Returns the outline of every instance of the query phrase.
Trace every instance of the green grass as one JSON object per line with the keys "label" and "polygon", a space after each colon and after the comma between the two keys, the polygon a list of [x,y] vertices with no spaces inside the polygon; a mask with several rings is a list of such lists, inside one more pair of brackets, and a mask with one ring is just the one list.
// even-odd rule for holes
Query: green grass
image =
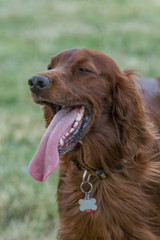
{"label": "green grass", "polygon": [[40,0],[36,1],[30,0],[16,0],[12,1],[0,0],[0,240],[26,240],[30,239],[37,240],[54,240],[56,235],[58,220],[56,197],[56,192],[58,175],[58,171],[51,175],[45,183],[36,182],[28,175],[27,167],[32,157],[36,150],[42,135],[44,131],[44,127],[41,108],[31,101],[26,80],[33,74],[45,70],[50,60],[51,56],[66,48],[91,48],[104,53],[108,55],[115,60],[121,69],[127,68],[131,68],[139,70],[139,75],[152,77],[160,75],[160,46],[159,42],[160,38],[159,24],[160,0],[136,0],[132,1],[128,0],[83,0],[79,1],[73,0]]}

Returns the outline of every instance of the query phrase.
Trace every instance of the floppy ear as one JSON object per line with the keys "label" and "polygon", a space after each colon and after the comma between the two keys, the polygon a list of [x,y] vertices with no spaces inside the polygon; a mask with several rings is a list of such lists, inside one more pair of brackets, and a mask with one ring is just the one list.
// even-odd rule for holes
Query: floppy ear
{"label": "floppy ear", "polygon": [[112,95],[113,93],[112,116],[113,120],[119,140],[125,146],[127,151],[131,154],[135,154],[140,146],[141,145],[145,144],[147,131],[146,130],[146,115],[140,98],[139,91],[134,82],[135,75],[134,71],[128,70],[123,71],[125,72],[118,72],[113,78],[113,88]]}

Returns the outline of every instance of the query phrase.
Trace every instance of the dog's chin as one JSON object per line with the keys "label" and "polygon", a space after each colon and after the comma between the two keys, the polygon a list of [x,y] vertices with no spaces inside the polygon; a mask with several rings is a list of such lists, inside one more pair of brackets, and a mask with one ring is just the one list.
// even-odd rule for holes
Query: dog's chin
{"label": "dog's chin", "polygon": [[86,133],[87,127],[88,127],[91,120],[92,113],[91,109],[88,105],[84,104],[72,105],[66,105],[54,104],[50,102],[46,101],[38,101],[40,102],[35,102],[42,105],[47,106],[46,114],[45,119],[47,116],[47,125],[49,125],[49,124],[55,115],[62,109],[66,108],[70,108],[71,110],[78,109],[79,109],[79,112],[75,120],[70,129],[67,130],[64,134],[59,140],[58,147],[58,151],[60,155],[68,152],[72,151],[79,141],[80,143],[83,138],[83,137]]}

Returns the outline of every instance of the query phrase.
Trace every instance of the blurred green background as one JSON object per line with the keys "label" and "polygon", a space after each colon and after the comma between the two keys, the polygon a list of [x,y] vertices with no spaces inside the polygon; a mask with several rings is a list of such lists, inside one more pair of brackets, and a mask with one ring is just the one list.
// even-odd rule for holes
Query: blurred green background
{"label": "blurred green background", "polygon": [[41,108],[31,101],[28,89],[27,80],[32,74],[45,70],[50,60],[51,56],[64,49],[69,48],[90,48],[102,52],[115,60],[121,69],[128,68],[138,69],[140,76],[154,77],[160,75],[160,0],[154,0],[83,0],[79,1],[73,0],[14,0],[12,1],[0,0],[0,240],[52,240],[56,239],[56,233],[58,226],[58,217],[56,203],[56,191],[58,175],[58,171],[51,175],[45,183],[36,182],[28,175],[27,168],[29,162],[36,150],[45,128]]}

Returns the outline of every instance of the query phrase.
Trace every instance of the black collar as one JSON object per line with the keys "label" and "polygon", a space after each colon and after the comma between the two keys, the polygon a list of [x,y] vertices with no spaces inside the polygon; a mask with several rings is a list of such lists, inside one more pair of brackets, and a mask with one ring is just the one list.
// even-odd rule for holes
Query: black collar
{"label": "black collar", "polygon": [[[108,178],[111,174],[111,172],[109,173],[105,172],[105,170],[104,169],[94,170],[96,169],[91,169],[99,178],[100,180],[104,180]],[[124,167],[128,162],[127,160],[123,159],[122,158],[122,163],[115,163],[114,166],[116,169],[117,170],[119,171],[123,169]],[[84,169],[89,171],[90,170],[85,168],[87,167],[85,167],[78,162],[79,161],[73,160],[73,162],[78,169],[80,170]]]}

